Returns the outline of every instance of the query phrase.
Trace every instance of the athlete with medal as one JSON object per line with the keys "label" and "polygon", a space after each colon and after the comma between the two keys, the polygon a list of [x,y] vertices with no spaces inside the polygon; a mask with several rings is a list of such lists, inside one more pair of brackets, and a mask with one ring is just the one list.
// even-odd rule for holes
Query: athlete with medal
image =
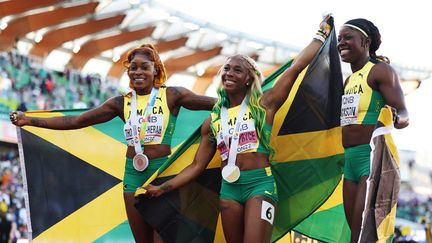
{"label": "athlete with medal", "polygon": [[[126,122],[125,127],[125,136],[127,137],[126,131],[132,128],[132,134],[133,138],[132,142],[135,149],[135,155],[133,159],[133,167],[138,171],[143,171],[147,168],[149,161],[147,156],[143,152],[144,146],[141,146],[140,138],[145,138],[145,136],[150,119],[150,113],[154,105],[159,88],[153,88],[150,94],[149,100],[146,107],[144,114],[141,119],[138,119],[137,102],[137,97],[135,90],[131,91],[132,95],[131,100],[131,112],[130,119]],[[141,125],[137,123],[141,120],[142,121]]]}
{"label": "athlete with medal", "polygon": [[[381,110],[385,106],[391,106],[394,114],[394,127],[400,129],[407,127],[409,123],[409,117],[404,98],[397,73],[389,64],[389,59],[382,56],[377,56],[376,52],[379,48],[381,43],[381,35],[378,28],[369,20],[360,18],[347,21],[339,31],[337,47],[343,62],[349,63],[353,73],[346,79],[344,86],[344,94],[342,98],[340,123],[342,127],[342,143],[344,147],[344,154],[345,158],[344,169],[343,196],[345,215],[351,230],[351,242],[364,242],[359,239],[366,195],[367,181],[370,174],[371,148],[369,144]],[[388,197],[380,200],[390,200]]]}
{"label": "athlete with medal", "polygon": [[77,116],[67,116],[48,118],[27,117],[23,112],[11,112],[10,117],[11,122],[19,127],[27,125],[60,130],[77,129],[108,121],[118,116],[125,122],[124,133],[127,145],[125,171],[123,180],[124,188],[123,194],[127,216],[134,238],[136,242],[153,242],[156,235],[153,230],[146,222],[134,205],[135,201],[134,193],[159,167],[171,153],[171,140],[177,116],[181,107],[193,110],[211,110],[216,100],[210,97],[197,95],[185,88],[179,87],[168,87],[164,85],[167,78],[166,70],[154,46],[150,44],[145,44],[130,51],[124,63],[130,81],[129,86],[132,92],[111,98],[98,107],[89,110]]}
{"label": "athlete with medal", "polygon": [[261,87],[263,76],[255,61],[248,56],[236,55],[229,57],[219,72],[223,88],[218,90],[219,99],[212,111],[211,115],[203,124],[201,130],[202,139],[193,162],[175,177],[158,186],[150,185],[146,187],[147,193],[152,196],[159,196],[166,192],[182,186],[199,176],[205,169],[218,149],[222,160],[222,181],[220,195],[220,207],[224,234],[227,242],[269,242],[270,240],[278,196],[275,182],[270,165],[270,161],[273,151],[270,145],[270,135],[275,114],[285,101],[295,81],[302,70],[309,64],[320,49],[330,31],[327,21],[331,18],[327,15],[320,25],[320,29],[313,40],[297,57],[290,68],[286,69],[272,88],[262,94]]}

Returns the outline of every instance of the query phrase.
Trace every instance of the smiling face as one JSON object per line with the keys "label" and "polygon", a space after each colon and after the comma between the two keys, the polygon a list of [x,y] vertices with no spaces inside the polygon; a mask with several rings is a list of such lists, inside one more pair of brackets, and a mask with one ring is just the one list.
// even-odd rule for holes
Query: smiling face
{"label": "smiling face", "polygon": [[137,53],[132,58],[128,68],[128,74],[132,88],[138,92],[143,92],[145,91],[150,92],[151,88],[153,88],[153,84],[155,76],[157,73],[153,62],[145,55]]}
{"label": "smiling face", "polygon": [[246,61],[240,56],[234,56],[229,58],[222,68],[221,71],[221,76],[223,87],[228,94],[245,94],[251,86],[252,79],[249,73],[250,71],[246,64]]}
{"label": "smiling face", "polygon": [[369,52],[370,40],[358,31],[346,26],[342,26],[339,32],[337,48],[340,54],[342,61],[349,63],[355,63],[369,56]]}

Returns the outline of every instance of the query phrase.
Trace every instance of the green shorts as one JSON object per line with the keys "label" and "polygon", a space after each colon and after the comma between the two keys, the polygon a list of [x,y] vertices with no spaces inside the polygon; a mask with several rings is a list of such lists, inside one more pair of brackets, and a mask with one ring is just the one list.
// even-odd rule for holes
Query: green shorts
{"label": "green shorts", "polygon": [[356,146],[345,148],[345,155],[344,174],[344,178],[351,181],[358,182],[362,176],[370,176],[370,158],[371,148],[369,144],[363,144]]}
{"label": "green shorts", "polygon": [[123,188],[124,192],[135,192],[137,188],[143,185],[158,168],[169,158],[167,157],[164,157],[155,159],[149,161],[149,165],[148,166],[144,171],[138,171],[133,168],[133,163],[131,158],[126,158],[125,170],[123,180]]}
{"label": "green shorts", "polygon": [[266,168],[251,170],[240,171],[240,178],[236,182],[230,183],[222,179],[221,189],[220,194],[220,199],[233,200],[238,202],[242,204],[245,204],[247,200],[254,196],[258,195],[262,195],[272,199],[274,202],[278,202],[278,197],[276,185],[270,166]]}

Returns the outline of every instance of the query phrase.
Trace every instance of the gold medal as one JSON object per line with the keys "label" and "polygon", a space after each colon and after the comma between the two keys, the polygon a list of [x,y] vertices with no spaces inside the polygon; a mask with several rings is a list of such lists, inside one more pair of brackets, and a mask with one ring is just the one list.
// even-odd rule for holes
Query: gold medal
{"label": "gold medal", "polygon": [[234,165],[226,165],[222,170],[222,176],[227,182],[232,183],[238,180],[240,176],[240,171],[238,166]]}

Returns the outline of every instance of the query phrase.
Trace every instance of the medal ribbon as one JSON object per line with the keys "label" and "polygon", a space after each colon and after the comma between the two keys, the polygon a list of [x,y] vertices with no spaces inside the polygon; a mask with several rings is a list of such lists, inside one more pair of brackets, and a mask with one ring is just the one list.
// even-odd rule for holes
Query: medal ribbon
{"label": "medal ribbon", "polygon": [[143,121],[141,125],[141,134],[138,129],[139,125],[137,110],[137,99],[135,90],[132,90],[131,109],[131,114],[130,119],[129,121],[132,127],[133,139],[134,146],[136,154],[145,152],[144,151],[144,150],[140,143],[140,138],[145,138],[145,135],[151,110],[153,108],[158,91],[158,89],[157,88],[153,88],[151,92],[149,100],[147,104],[146,109],[143,115]]}
{"label": "medal ribbon", "polygon": [[239,142],[240,133],[241,121],[244,116],[247,106],[248,95],[246,95],[242,101],[239,113],[237,114],[236,121],[234,126],[234,130],[231,142],[231,144],[229,144],[229,139],[230,135],[229,134],[228,115],[228,111],[226,107],[224,106],[221,107],[221,119],[222,137],[227,147],[229,147],[228,152],[228,164],[226,165],[230,165],[234,166],[236,161],[237,154],[237,150]]}

